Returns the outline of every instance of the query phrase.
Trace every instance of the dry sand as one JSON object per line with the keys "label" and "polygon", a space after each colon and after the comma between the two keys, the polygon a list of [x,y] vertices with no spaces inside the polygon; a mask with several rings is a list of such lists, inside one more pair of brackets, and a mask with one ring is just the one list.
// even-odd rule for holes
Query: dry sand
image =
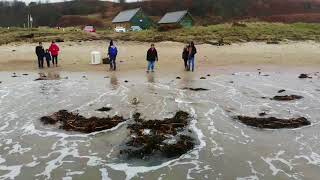
{"label": "dry sand", "polygon": [[[197,72],[209,72],[213,69],[218,69],[222,71],[236,67],[266,67],[270,66],[278,68],[289,67],[311,67],[317,69],[320,67],[320,44],[312,41],[307,41],[303,42],[289,42],[278,45],[269,45],[263,42],[255,42],[236,44],[219,47],[207,44],[197,45],[198,52],[196,60]],[[89,41],[87,42],[69,42],[59,43],[61,50],[59,62],[60,67],[56,68],[45,69],[45,71],[60,71],[93,72],[105,72],[109,69],[107,65],[90,65],[90,51],[100,51],[104,57],[106,57],[107,41]],[[36,44],[17,43],[0,46],[0,71],[37,71],[37,63],[34,51]],[[115,42],[119,50],[119,56],[117,61],[120,72],[144,72],[146,67],[146,62],[145,58],[147,49],[150,45],[149,43],[133,42],[122,42]],[[183,62],[181,59],[181,51],[185,44],[174,42],[155,43],[159,53],[159,62],[157,65],[157,71],[161,73],[170,73],[183,72]],[[45,42],[44,47],[47,48],[50,44]]]}

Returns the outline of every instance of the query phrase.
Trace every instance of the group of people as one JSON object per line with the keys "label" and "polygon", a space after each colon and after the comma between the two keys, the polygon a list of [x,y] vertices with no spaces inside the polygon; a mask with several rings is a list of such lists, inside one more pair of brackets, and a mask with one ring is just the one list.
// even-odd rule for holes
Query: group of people
{"label": "group of people", "polygon": [[39,42],[39,45],[36,47],[35,52],[37,56],[38,60],[38,66],[40,69],[44,68],[44,60],[46,60],[47,66],[47,67],[51,67],[50,66],[52,60],[52,65],[57,67],[58,65],[58,58],[59,52],[60,50],[58,45],[53,41],[52,42],[49,48],[45,50],[42,44],[42,42]]}
{"label": "group of people", "polygon": [[[39,44],[36,48],[36,54],[38,58],[38,64],[40,69],[45,67],[44,66],[44,61],[45,59],[47,63],[47,67],[50,67],[51,61],[52,61],[53,66],[58,66],[58,58],[59,52],[60,50],[58,45],[53,41],[52,42],[49,48],[49,49],[44,50],[44,49],[41,42],[39,42]],[[184,67],[186,71],[192,71],[193,73],[195,66],[195,55],[197,54],[197,50],[195,46],[194,42],[191,42],[183,48],[182,58],[184,61]],[[151,47],[148,49],[146,59],[148,63],[147,68],[147,73],[152,72],[154,72],[156,62],[159,60],[158,53],[156,49],[154,44],[151,44]],[[110,71],[116,71],[117,68],[116,63],[116,59],[118,54],[118,50],[113,41],[114,40],[111,40],[108,49],[108,54],[110,67]]]}
{"label": "group of people", "polygon": [[194,42],[190,42],[184,49],[182,54],[182,58],[184,61],[184,66],[186,71],[192,71],[193,73],[195,66],[195,55],[197,54],[197,50],[194,44]]}
{"label": "group of people", "polygon": [[[193,73],[195,66],[195,55],[197,54],[197,50],[195,46],[194,42],[190,42],[188,45],[187,44],[183,50],[182,57],[184,61],[184,66],[186,71],[192,71]],[[148,49],[146,59],[148,63],[147,68],[147,73],[152,72],[154,72],[156,62],[159,60],[157,51],[154,44],[151,44],[151,47]],[[110,62],[110,71],[116,71],[116,58],[118,54],[118,50],[116,46],[114,44],[113,40],[111,40],[108,49],[108,54]]]}

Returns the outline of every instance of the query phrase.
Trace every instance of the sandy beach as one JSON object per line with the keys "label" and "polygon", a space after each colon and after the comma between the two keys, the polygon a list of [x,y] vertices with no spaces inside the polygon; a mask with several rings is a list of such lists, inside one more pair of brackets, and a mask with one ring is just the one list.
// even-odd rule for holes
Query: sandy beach
{"label": "sandy beach", "polygon": [[[304,42],[284,42],[278,45],[274,44],[271,45],[264,42],[254,42],[237,44],[233,44],[229,46],[223,46],[219,47],[206,44],[197,45],[198,53],[196,59],[197,72],[209,72],[214,69],[224,71],[231,68],[270,67],[274,69],[286,67],[296,67],[294,68],[308,67],[317,69],[320,65],[320,44],[312,41],[306,41]],[[109,69],[107,65],[90,65],[90,51],[100,51],[103,57],[106,57],[107,41],[85,41],[83,42],[70,42],[58,43],[61,49],[61,54],[59,58],[60,67],[56,68],[44,69],[44,71],[59,71],[82,72],[105,72]],[[28,43],[12,43],[12,44],[0,46],[0,71],[38,71],[37,63],[34,51],[36,44]],[[151,43],[131,42],[127,42],[121,41],[116,43],[119,50],[119,55],[117,61],[120,73],[137,72],[143,72],[146,67],[145,54]],[[181,51],[185,44],[174,42],[163,42],[155,44],[159,54],[159,62],[157,66],[158,73],[172,73],[183,72],[183,62],[181,59]],[[44,43],[45,48],[49,47],[50,43]]]}
{"label": "sandy beach", "polygon": [[[90,52],[96,50],[102,52],[105,58],[107,42],[99,41],[71,42],[59,43],[61,50],[60,67],[38,70],[34,54],[35,44],[11,44],[0,47],[0,179],[117,179],[121,180],[140,179],[286,179],[318,179],[320,166],[319,129],[320,76],[318,72],[320,65],[320,44],[313,42],[291,42],[274,45],[255,42],[219,47],[206,44],[198,45],[197,68],[195,73],[184,71],[181,55],[182,43],[164,42],[156,44],[160,58],[156,72],[147,74],[145,56],[150,43],[128,42],[116,42],[120,52],[118,60],[119,71],[110,74],[108,65],[90,65]],[[152,147],[160,149],[145,152],[142,157],[130,157],[122,152],[130,152],[132,138],[137,137],[129,127],[138,127],[140,119],[133,119],[134,114],[141,114],[142,122],[157,119],[162,122],[181,111],[189,115],[183,127],[178,126],[176,135],[171,127],[167,130],[173,134],[164,134],[158,141],[161,145]],[[112,128],[90,133],[66,130],[59,124],[46,124],[40,120],[62,110],[74,113],[68,123],[74,123],[78,113],[82,119],[101,118],[121,116],[121,122]],[[262,118],[280,118],[280,121],[290,122],[305,119],[306,124],[302,127],[291,129],[273,129],[250,126],[240,121],[239,116],[257,118],[260,123]],[[188,138],[192,145],[183,151],[173,148],[179,154],[172,157],[162,155],[166,147],[177,147],[183,136]],[[142,125],[135,133],[143,132],[144,136],[153,137],[159,133]],[[278,101],[276,97],[289,97],[298,97],[287,101]],[[307,73],[310,78],[298,79],[299,73]],[[103,108],[109,108],[109,111],[98,111]]]}

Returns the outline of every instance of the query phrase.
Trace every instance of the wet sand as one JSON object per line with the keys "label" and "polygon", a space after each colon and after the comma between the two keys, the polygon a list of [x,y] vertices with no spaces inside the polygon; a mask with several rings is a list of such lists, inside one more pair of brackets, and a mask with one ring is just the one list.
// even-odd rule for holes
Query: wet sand
{"label": "wet sand", "polygon": [[[229,69],[231,66],[241,68],[265,66],[284,67],[312,67],[316,68],[320,67],[320,44],[312,41],[304,42],[288,42],[277,45],[272,45],[261,42],[255,42],[236,44],[229,46],[218,47],[207,44],[197,45],[198,53],[196,60],[197,71],[204,72],[208,72],[213,69]],[[106,65],[90,65],[90,51],[101,51],[103,57],[106,57],[106,53],[107,41],[89,41],[87,42],[69,42],[59,43],[61,50],[61,54],[59,58],[60,67],[56,68],[45,69],[45,71],[90,72],[105,72],[110,68]],[[37,63],[34,51],[36,44],[16,43],[12,44],[0,46],[0,71],[16,71],[20,70],[33,71],[37,71]],[[119,49],[119,55],[117,60],[118,68],[122,73],[131,72],[144,72],[146,67],[145,55],[150,44],[138,42],[125,42],[121,41],[116,43]],[[170,42],[163,42],[155,44],[159,54],[159,62],[157,65],[157,72],[164,74],[179,72],[183,71],[183,62],[181,59],[181,51],[184,46],[182,43]],[[44,47],[48,47],[50,43],[44,43]]]}

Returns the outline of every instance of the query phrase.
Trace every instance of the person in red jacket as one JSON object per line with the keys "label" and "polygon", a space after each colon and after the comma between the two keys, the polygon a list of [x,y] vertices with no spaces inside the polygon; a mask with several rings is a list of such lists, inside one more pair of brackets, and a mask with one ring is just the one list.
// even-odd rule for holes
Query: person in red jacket
{"label": "person in red jacket", "polygon": [[49,50],[51,54],[52,58],[53,66],[56,65],[57,68],[58,64],[58,58],[59,52],[60,50],[58,45],[53,41],[52,42],[52,43],[50,47],[49,46]]}

